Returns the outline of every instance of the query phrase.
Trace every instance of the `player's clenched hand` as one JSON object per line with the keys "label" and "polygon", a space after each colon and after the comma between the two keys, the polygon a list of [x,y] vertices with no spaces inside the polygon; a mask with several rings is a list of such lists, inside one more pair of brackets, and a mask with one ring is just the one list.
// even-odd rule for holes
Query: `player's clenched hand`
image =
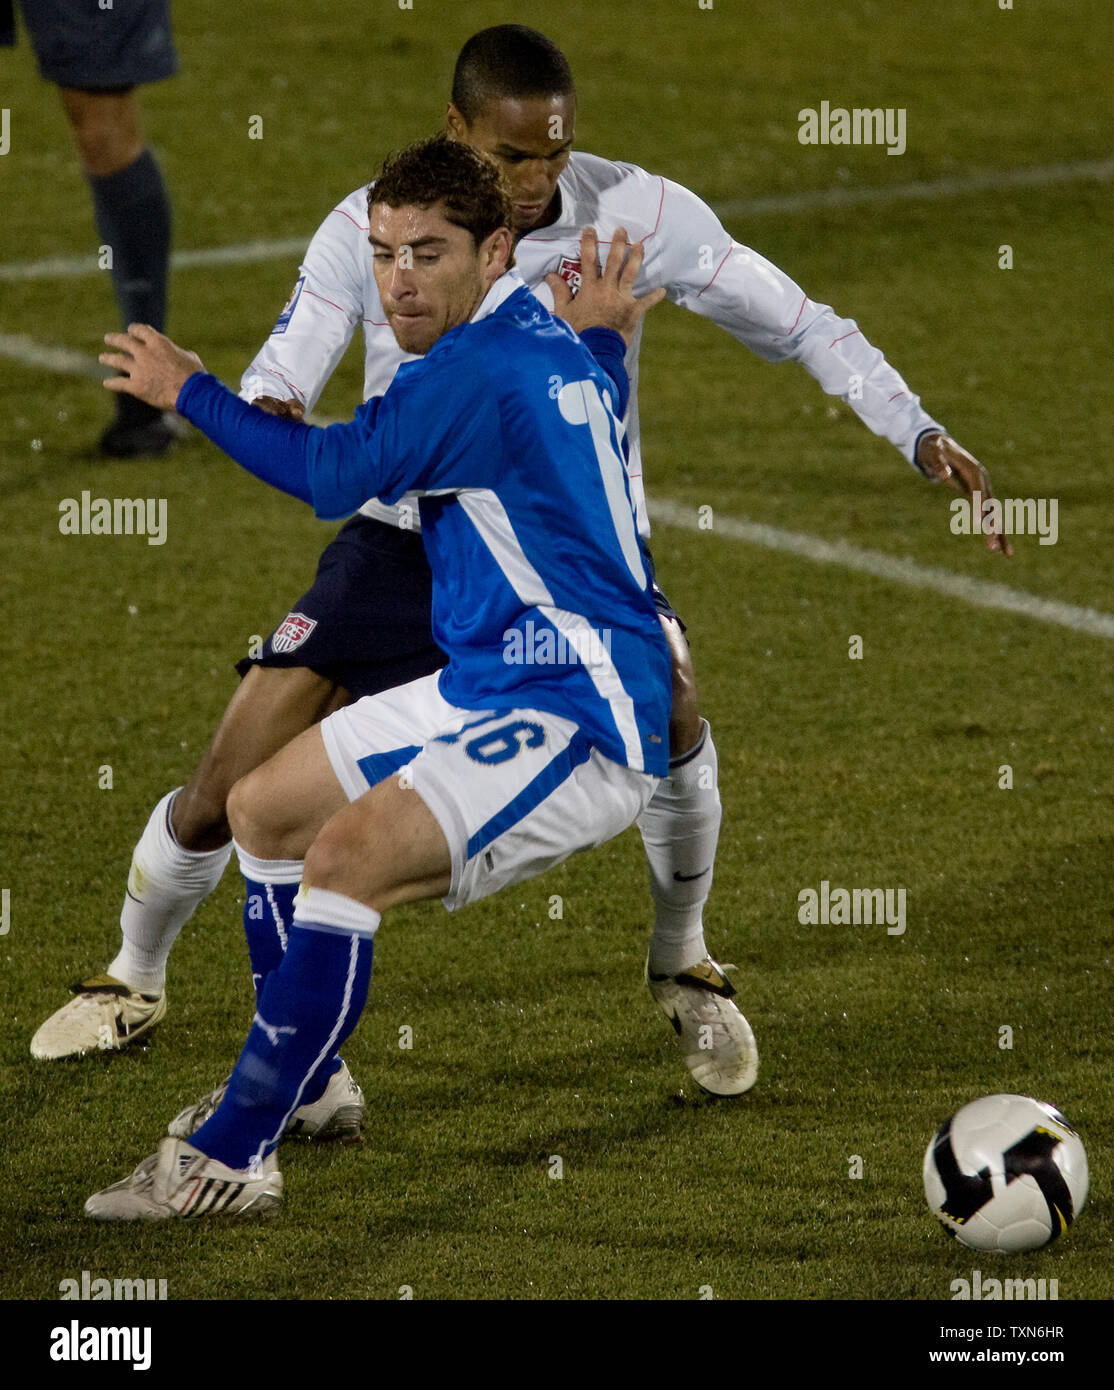
{"label": "player's clenched hand", "polygon": [[181,387],[190,376],[205,369],[198,355],[181,348],[149,325],[131,323],[126,333],[108,333],[103,341],[116,351],[100,353],[99,360],[102,364],[117,369],[122,375],[106,379],[103,384],[110,391],[130,393],[157,409],[174,410]]}
{"label": "player's clenched hand", "polygon": [[[968,498],[977,490],[984,504],[993,494],[988,472],[975,458],[947,434],[938,433],[923,437],[918,444],[916,461],[928,477],[936,481],[944,481]],[[1013,555],[1013,547],[1003,532],[986,530],[986,543],[989,551],[997,551],[1008,557]],[[982,515],[971,518],[982,530]]]}
{"label": "player's clenched hand", "polygon": [[305,414],[305,407],[304,403],[294,398],[283,400],[268,396],[259,396],[252,399],[251,404],[262,409],[269,414],[302,422]]}
{"label": "player's clenched hand", "polygon": [[578,333],[589,327],[604,327],[617,330],[629,347],[644,315],[665,297],[665,290],[660,288],[636,299],[633,294],[633,287],[645,256],[643,243],[631,244],[625,229],[619,228],[615,231],[605,266],[601,267],[598,256],[598,238],[594,228],[587,228],[582,232],[580,254],[581,278],[579,291],[574,297],[568,285],[559,275],[551,273],[545,278],[554,295],[554,314],[564,320]]}

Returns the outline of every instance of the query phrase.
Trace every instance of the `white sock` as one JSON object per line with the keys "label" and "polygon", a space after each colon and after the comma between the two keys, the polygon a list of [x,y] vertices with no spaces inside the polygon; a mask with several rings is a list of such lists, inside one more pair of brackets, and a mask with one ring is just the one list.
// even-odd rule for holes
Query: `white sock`
{"label": "white sock", "polygon": [[125,900],[121,915],[122,944],[119,953],[109,966],[107,972],[137,990],[155,992],[164,988],[167,958],[180,930],[198,906],[216,887],[232,853],[232,844],[213,851],[192,852],[178,844],[170,824],[170,809],[180,787],[165,796],[156,806],[133,853]]}
{"label": "white sock", "polygon": [[655,906],[655,922],[650,945],[650,971],[658,975],[675,975],[708,955],[703,934],[702,911],[710,891],[722,812],[718,789],[718,759],[707,721],[703,721],[703,733],[693,749],[671,762],[669,775],[661,783],[638,822],[651,872],[651,892]]}
{"label": "white sock", "polygon": [[345,895],[321,888],[304,886],[300,891],[295,903],[294,922],[300,927],[319,930],[330,929],[373,938],[382,918],[379,912]]}

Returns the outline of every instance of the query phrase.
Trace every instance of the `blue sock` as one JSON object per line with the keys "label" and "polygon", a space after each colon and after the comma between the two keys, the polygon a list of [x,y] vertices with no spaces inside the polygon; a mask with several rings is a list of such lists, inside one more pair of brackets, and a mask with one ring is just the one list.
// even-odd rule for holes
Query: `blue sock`
{"label": "blue sock", "polygon": [[233,1169],[249,1169],[275,1148],[293,1111],[309,1099],[308,1085],[353,1030],[364,1006],[370,984],[373,950],[372,935],[331,928],[293,924],[281,965],[270,973],[262,991],[252,1029],[217,1112],[190,1138],[190,1144]]}
{"label": "blue sock", "polygon": [[[294,903],[301,877],[291,882],[260,882],[244,873],[246,894],[243,919],[257,1001],[261,996],[268,976],[281,965],[293,919]],[[241,871],[244,867],[241,855]]]}
{"label": "blue sock", "polygon": [[[267,861],[251,856],[237,843],[236,848],[246,890],[243,923],[248,946],[258,1007],[267,979],[282,962],[294,916],[294,901],[300,884],[302,861]],[[306,1088],[303,1103],[311,1103],[320,1098],[333,1074],[343,1063],[338,1054],[325,1060]]]}

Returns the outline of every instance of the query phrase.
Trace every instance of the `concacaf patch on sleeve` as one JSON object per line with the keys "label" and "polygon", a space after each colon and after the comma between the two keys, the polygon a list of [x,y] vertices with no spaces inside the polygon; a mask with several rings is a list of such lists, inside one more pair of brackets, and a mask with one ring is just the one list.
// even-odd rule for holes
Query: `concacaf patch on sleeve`
{"label": "concacaf patch on sleeve", "polygon": [[556,273],[568,284],[573,295],[577,294],[581,285],[581,264],[579,258],[563,257]]}
{"label": "concacaf patch on sleeve", "polygon": [[290,612],[273,634],[271,640],[271,646],[274,653],[279,654],[289,653],[301,645],[310,635],[316,626],[318,621],[298,612]]}
{"label": "concacaf patch on sleeve", "polygon": [[271,336],[284,333],[292,317],[304,285],[306,278],[303,274],[297,281],[288,300],[281,313],[272,331]]}

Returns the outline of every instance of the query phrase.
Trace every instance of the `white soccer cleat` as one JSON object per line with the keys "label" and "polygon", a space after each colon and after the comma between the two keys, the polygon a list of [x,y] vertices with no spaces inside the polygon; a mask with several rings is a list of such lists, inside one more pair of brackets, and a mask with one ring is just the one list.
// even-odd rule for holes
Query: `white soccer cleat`
{"label": "white soccer cleat", "polygon": [[231,1215],[264,1214],[276,1208],[281,1198],[282,1180],[274,1153],[267,1156],[257,1170],[237,1170],[228,1167],[179,1139],[167,1137],[161,1141],[157,1152],[143,1161],[128,1177],[91,1196],[85,1203],[84,1214],[97,1221],[159,1220],[215,1214]]}
{"label": "white soccer cleat", "polygon": [[315,1102],[301,1106],[295,1111],[287,1125],[284,1137],[299,1137],[317,1141],[336,1140],[348,1142],[358,1142],[363,1125],[366,1105],[362,1090],[351,1075],[346,1064],[342,1062],[341,1067],[334,1073],[321,1097]]}
{"label": "white soccer cleat", "polygon": [[[345,1063],[334,1073],[321,1097],[315,1102],[301,1106],[295,1111],[287,1125],[283,1137],[296,1137],[320,1141],[337,1140],[347,1142],[358,1142],[364,1119],[365,1103],[362,1090],[352,1077]],[[209,1119],[223,1100],[228,1085],[226,1080],[202,1099],[181,1111],[168,1125],[167,1135],[186,1140]]]}
{"label": "white soccer cleat", "polygon": [[138,992],[113,976],[102,974],[74,984],[70,991],[78,996],[51,1015],[35,1033],[30,1048],[32,1056],[43,1061],[83,1055],[95,1051],[111,1052],[124,1049],[145,1035],[163,1019],[167,1011],[166,992]]}
{"label": "white soccer cleat", "polygon": [[686,1064],[698,1086],[713,1095],[730,1096],[742,1094],[754,1085],[758,1072],[758,1052],[750,1025],[732,1000],[736,992],[717,963],[707,957],[675,976],[655,976],[646,966],[646,978],[652,997],[672,1024],[678,1036]]}

